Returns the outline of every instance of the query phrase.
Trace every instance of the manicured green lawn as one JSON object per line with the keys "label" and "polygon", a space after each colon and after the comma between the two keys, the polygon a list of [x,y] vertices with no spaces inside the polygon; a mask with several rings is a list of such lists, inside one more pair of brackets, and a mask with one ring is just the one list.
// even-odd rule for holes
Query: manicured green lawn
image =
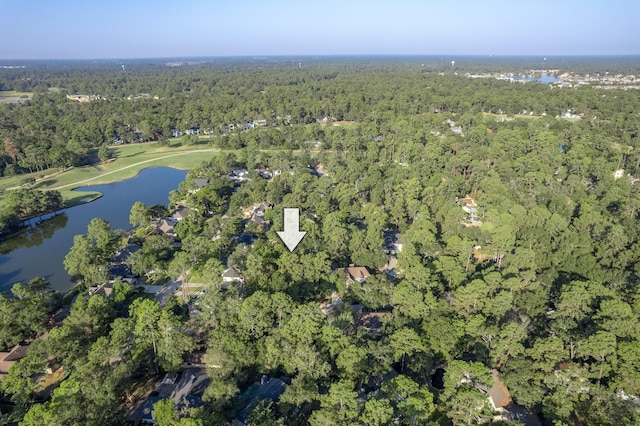
{"label": "manicured green lawn", "polygon": [[[115,148],[117,158],[111,161],[94,165],[79,167],[57,174],[52,170],[3,178],[0,179],[0,190],[19,187],[26,178],[36,178],[35,187],[43,190],[55,189],[60,191],[67,206],[74,205],[95,199],[102,194],[95,192],[71,191],[75,188],[115,182],[134,177],[143,169],[151,167],[166,166],[178,169],[188,170],[200,164],[205,160],[216,154],[220,150],[201,143],[188,146],[180,146],[173,140],[173,146],[161,146],[156,143],[144,143],[119,146]],[[42,179],[37,178],[43,174],[49,176]]]}
{"label": "manicured green lawn", "polygon": [[[18,187],[27,179],[31,178],[36,179],[35,188],[46,190],[56,190],[60,191],[66,206],[72,206],[93,200],[101,196],[100,192],[73,190],[82,187],[116,182],[134,177],[143,169],[152,167],[165,166],[183,170],[190,170],[220,152],[238,152],[238,150],[221,150],[208,145],[208,138],[201,138],[197,144],[183,146],[180,139],[171,139],[171,146],[161,146],[155,142],[123,145],[114,147],[116,158],[110,161],[88,166],[77,167],[63,172],[57,172],[54,168],[45,171],[0,178],[0,191],[4,191]],[[0,197],[0,207],[3,202]]]}
{"label": "manicured green lawn", "polygon": [[8,91],[0,91],[0,98],[22,98],[26,97],[31,98],[33,94],[32,92],[28,92]]}

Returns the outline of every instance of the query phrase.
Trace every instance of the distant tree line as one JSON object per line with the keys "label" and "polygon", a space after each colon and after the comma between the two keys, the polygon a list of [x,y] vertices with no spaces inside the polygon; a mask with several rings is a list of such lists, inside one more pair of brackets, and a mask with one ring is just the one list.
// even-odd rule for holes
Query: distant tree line
{"label": "distant tree line", "polygon": [[[27,78],[35,84],[34,89],[43,86],[54,87],[60,91],[37,90],[32,100],[23,104],[0,105],[0,176],[86,164],[104,144],[155,140],[166,141],[173,129],[184,130],[193,126],[208,129],[214,134],[224,134],[224,124],[234,124],[260,118],[279,129],[262,131],[263,146],[280,145],[284,139],[299,145],[302,141],[290,137],[281,127],[286,124],[307,125],[322,119],[357,122],[385,133],[399,122],[435,111],[459,116],[463,125],[473,124],[472,117],[482,113],[527,114],[555,116],[571,110],[594,122],[603,132],[629,139],[639,132],[636,115],[640,102],[633,92],[604,92],[588,87],[572,90],[552,90],[549,86],[533,83],[523,85],[492,79],[471,79],[451,73],[426,72],[433,69],[413,63],[366,62],[355,65],[338,61],[326,63],[311,63],[302,69],[281,62],[258,68],[231,63],[222,66],[212,63],[174,68],[157,65],[135,65],[125,70],[104,67],[69,69],[52,66],[39,69],[1,70],[0,77],[4,86],[10,88]],[[78,93],[102,97],[86,103],[69,100],[64,95]],[[108,158],[105,152],[100,152],[100,158]],[[239,144],[230,139],[230,147]]]}

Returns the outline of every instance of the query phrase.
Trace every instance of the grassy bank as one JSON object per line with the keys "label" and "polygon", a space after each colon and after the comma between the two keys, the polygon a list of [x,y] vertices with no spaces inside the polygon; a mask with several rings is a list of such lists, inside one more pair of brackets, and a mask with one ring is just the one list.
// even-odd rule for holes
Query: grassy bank
{"label": "grassy bank", "polygon": [[201,145],[182,147],[164,147],[151,143],[122,146],[116,149],[118,155],[115,160],[93,166],[84,167],[71,170],[57,176],[37,182],[37,189],[55,189],[61,191],[66,207],[94,200],[101,195],[99,192],[74,190],[76,188],[116,182],[134,177],[144,168],[165,166],[183,170],[189,170],[220,150],[215,148],[207,148]]}
{"label": "grassy bank", "polygon": [[92,191],[72,191],[76,188],[115,182],[134,177],[143,169],[152,167],[165,166],[187,171],[221,150],[201,144],[185,146],[162,146],[156,143],[142,143],[115,147],[116,159],[94,165],[79,167],[58,173],[52,170],[45,172],[44,178],[39,178],[43,173],[34,173],[8,177],[0,179],[0,189],[5,190],[19,186],[25,178],[36,178],[35,188],[46,190],[59,190],[67,207],[94,200],[102,195],[98,192]]}
{"label": "grassy bank", "polygon": [[[66,207],[72,206],[95,200],[102,195],[96,191],[73,190],[83,187],[117,182],[134,177],[142,170],[146,168],[164,166],[182,170],[190,170],[217,153],[222,152],[238,152],[238,150],[223,150],[209,146],[209,138],[201,137],[197,144],[189,145],[181,145],[181,139],[171,139],[171,146],[162,146],[155,142],[130,144],[114,147],[116,158],[106,162],[92,165],[73,168],[62,172],[51,169],[45,171],[0,178],[0,192],[20,187],[27,179],[35,179],[33,187],[43,190],[56,190],[60,191]],[[264,151],[279,151],[279,149],[270,149]],[[0,209],[2,205],[2,200],[0,196]],[[298,150],[293,153],[298,154]]]}

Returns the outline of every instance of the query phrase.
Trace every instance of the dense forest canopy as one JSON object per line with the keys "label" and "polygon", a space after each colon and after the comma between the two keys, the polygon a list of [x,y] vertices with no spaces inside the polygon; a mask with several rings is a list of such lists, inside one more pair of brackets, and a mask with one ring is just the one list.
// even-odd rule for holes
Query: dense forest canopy
{"label": "dense forest canopy", "polygon": [[[0,106],[3,172],[9,174],[83,163],[102,144],[169,139],[172,130],[206,129],[209,137],[182,143],[210,143],[222,150],[189,173],[164,206],[131,205],[129,235],[96,218],[76,240],[64,264],[91,293],[80,293],[64,323],[51,329],[47,338],[33,341],[28,355],[13,366],[0,388],[15,405],[12,416],[26,424],[118,424],[152,391],[165,372],[181,371],[184,354],[203,353],[208,383],[200,404],[190,407],[168,397],[155,403],[156,422],[165,425],[230,424],[233,419],[254,425],[408,424],[465,425],[492,422],[559,425],[634,425],[640,417],[640,230],[638,223],[640,204],[640,91],[599,89],[587,84],[576,88],[465,77],[462,72],[530,70],[530,62],[476,60],[452,69],[449,58],[297,60],[212,61],[172,61],[174,66],[157,63],[101,63],[86,67],[58,66],[0,71],[4,89],[35,91],[32,101]],[[46,328],[44,316],[61,303],[45,293],[39,279],[3,298],[2,349],[37,336]],[[133,243],[139,248],[124,261],[139,282],[150,284],[181,278],[183,299],[172,297],[162,304],[117,278],[108,294],[94,290],[109,280],[109,266]],[[547,58],[548,67],[575,72],[640,73],[640,62],[629,58],[606,62]],[[278,239],[285,207],[299,207],[305,238],[292,253]],[[506,408],[500,421],[489,388],[507,388],[512,401],[527,414],[517,418]],[[64,368],[64,379],[50,395],[43,393],[38,380],[45,365]],[[278,397],[251,401],[251,394],[266,383],[283,383]],[[98,97],[86,103],[66,98],[67,93]],[[35,307],[31,315],[18,315],[28,303]],[[203,284],[203,290],[190,291],[189,283]],[[257,129],[243,125],[266,119]]]}
{"label": "dense forest canopy", "polygon": [[[23,104],[0,105],[0,174],[5,175],[87,163],[91,149],[116,141],[130,142],[170,137],[172,129],[184,130],[194,125],[221,134],[225,125],[262,118],[273,126],[285,122],[296,124],[314,123],[325,116],[386,129],[403,120],[434,111],[460,115],[463,127],[473,125],[473,116],[482,113],[516,114],[524,111],[555,116],[569,110],[578,111],[588,118],[599,118],[599,126],[608,136],[633,137],[638,131],[633,111],[638,111],[636,92],[606,93],[586,87],[575,91],[553,90],[548,85],[528,84],[524,87],[493,79],[474,80],[455,74],[489,67],[490,61],[459,60],[454,71],[447,60],[406,60],[398,63],[388,59],[357,61],[344,59],[337,61],[285,61],[207,62],[169,66],[162,63],[134,62],[126,65],[110,62],[78,68],[68,64],[41,68],[29,66],[23,69],[0,69],[0,79],[3,89],[34,92],[33,99]],[[592,63],[593,69],[615,73],[638,72],[637,63],[629,59],[616,63]],[[93,101],[84,103],[66,99],[68,93],[97,97]],[[522,63],[501,59],[500,64],[511,64],[511,72],[522,70]]]}

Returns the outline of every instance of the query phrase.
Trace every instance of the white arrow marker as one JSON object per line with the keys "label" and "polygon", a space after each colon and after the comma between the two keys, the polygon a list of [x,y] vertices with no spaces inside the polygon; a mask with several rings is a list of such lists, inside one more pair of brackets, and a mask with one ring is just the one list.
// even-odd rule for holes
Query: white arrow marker
{"label": "white arrow marker", "polygon": [[279,236],[291,252],[295,249],[302,239],[307,233],[299,231],[299,208],[284,208],[284,231],[277,231],[278,236]]}

